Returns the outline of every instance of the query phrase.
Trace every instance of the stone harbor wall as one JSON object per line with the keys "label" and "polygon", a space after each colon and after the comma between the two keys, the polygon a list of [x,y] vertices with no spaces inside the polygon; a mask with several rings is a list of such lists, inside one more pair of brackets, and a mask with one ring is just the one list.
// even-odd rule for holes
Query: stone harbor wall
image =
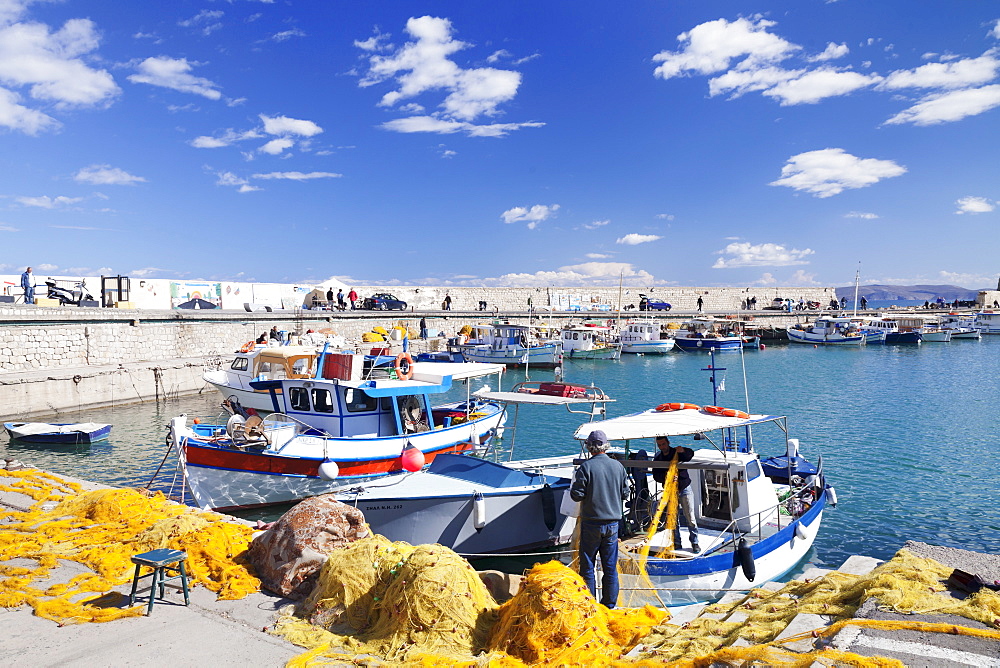
{"label": "stone harbor wall", "polygon": [[749,287],[742,288],[716,287],[645,287],[626,286],[620,289],[616,287],[467,287],[389,286],[353,286],[361,299],[379,292],[389,292],[417,310],[440,310],[446,294],[452,297],[452,310],[462,311],[477,310],[480,301],[486,301],[487,310],[514,311],[527,309],[529,297],[535,309],[569,310],[571,306],[587,307],[594,310],[616,310],[621,299],[622,308],[631,304],[638,307],[641,293],[649,298],[666,301],[678,310],[696,310],[699,295],[702,299],[705,312],[729,312],[740,310],[746,300],[756,296],[758,309],[768,306],[774,298],[820,302],[824,306],[835,297],[835,287],[777,287],[771,288]]}

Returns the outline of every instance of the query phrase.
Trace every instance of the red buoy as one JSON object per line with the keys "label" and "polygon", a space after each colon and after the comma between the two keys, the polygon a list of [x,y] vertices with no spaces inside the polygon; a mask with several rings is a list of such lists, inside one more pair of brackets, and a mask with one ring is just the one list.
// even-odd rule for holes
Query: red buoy
{"label": "red buoy", "polygon": [[408,442],[401,454],[401,461],[403,469],[410,472],[415,472],[420,470],[425,464],[425,457],[423,452]]}

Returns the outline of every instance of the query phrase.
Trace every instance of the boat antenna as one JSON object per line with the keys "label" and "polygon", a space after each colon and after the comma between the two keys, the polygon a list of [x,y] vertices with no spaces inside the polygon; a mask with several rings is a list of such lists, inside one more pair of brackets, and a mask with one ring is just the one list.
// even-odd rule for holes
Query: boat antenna
{"label": "boat antenna", "polygon": [[709,379],[712,384],[713,390],[713,405],[718,405],[717,395],[718,387],[716,380],[716,371],[726,371],[726,367],[715,367],[715,349],[710,347],[708,351],[710,354],[710,363],[708,367],[700,370],[711,372],[711,374]]}
{"label": "boat antenna", "polygon": [[860,268],[861,264],[859,260],[856,276],[855,286],[854,303],[854,307],[853,316],[857,317],[858,299],[859,286]]}
{"label": "boat antenna", "polygon": [[[619,333],[621,329],[622,305],[623,276],[623,269],[620,273],[620,277],[619,286],[617,315],[618,325]],[[1000,284],[1000,281],[997,282]]]}

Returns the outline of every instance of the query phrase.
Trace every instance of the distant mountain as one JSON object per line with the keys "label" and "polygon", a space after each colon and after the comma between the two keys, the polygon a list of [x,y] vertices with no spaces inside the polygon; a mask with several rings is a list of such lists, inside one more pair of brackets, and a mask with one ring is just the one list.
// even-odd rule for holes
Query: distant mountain
{"label": "distant mountain", "polygon": [[[963,301],[975,299],[979,290],[968,289],[952,285],[915,285],[911,286],[897,285],[865,285],[858,288],[859,297],[863,296],[868,300],[907,300],[934,301],[939,298],[949,302],[957,300]],[[854,286],[836,288],[837,298],[846,297],[851,300],[854,295]]]}

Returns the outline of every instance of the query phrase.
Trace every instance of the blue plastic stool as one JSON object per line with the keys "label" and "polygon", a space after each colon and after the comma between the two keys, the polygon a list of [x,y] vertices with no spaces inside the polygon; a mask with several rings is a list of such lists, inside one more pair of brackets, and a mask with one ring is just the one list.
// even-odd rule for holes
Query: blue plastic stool
{"label": "blue plastic stool", "polygon": [[[188,584],[185,566],[186,552],[166,548],[162,548],[132,556],[131,561],[136,565],[130,597],[130,605],[134,605],[139,581],[147,577],[152,577],[147,612],[147,616],[151,614],[156,596],[156,590],[159,586],[159,598],[163,600],[167,586],[183,591],[185,606],[189,606],[189,595]],[[140,570],[144,566],[153,569],[151,573],[140,576]],[[180,579],[180,586],[171,582]]]}

